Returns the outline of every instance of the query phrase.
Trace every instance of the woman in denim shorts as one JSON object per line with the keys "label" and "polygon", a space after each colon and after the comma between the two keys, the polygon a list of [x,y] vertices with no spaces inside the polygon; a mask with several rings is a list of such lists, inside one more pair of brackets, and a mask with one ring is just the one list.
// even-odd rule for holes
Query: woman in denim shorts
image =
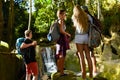
{"label": "woman in denim shorts", "polygon": [[81,9],[79,5],[75,5],[77,6],[74,6],[72,18],[74,25],[74,26],[76,29],[75,33],[75,37],[74,41],[76,44],[77,49],[78,53],[78,56],[80,63],[82,75],[82,78],[85,80],[86,78],[86,67],[85,60],[84,56],[85,56],[87,60],[90,73],[89,76],[91,79],[93,77],[92,70],[93,72],[92,62],[90,57],[90,53],[88,45],[88,31],[89,27],[87,26],[89,26],[88,21],[88,17],[86,13]]}

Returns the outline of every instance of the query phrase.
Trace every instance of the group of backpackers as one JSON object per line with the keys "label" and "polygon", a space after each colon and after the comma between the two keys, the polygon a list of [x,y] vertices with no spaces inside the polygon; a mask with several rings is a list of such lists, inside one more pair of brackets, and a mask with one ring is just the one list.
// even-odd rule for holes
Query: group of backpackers
{"label": "group of backpackers", "polygon": [[[95,26],[95,30],[93,31],[99,32],[101,35],[101,24],[99,20],[91,15],[88,10],[87,6],[82,6],[76,5],[73,10],[73,14],[72,19],[76,30],[75,33],[75,41],[77,49],[77,55],[80,61],[81,65],[82,74],[82,78],[85,79],[86,77],[86,75],[83,57],[82,58],[83,52],[84,50],[85,52],[86,58],[91,57],[91,59],[87,59],[88,61],[89,69],[92,70],[90,74],[90,77],[93,77],[93,75],[97,74],[96,64],[96,60],[93,52],[94,48],[98,46],[100,43],[96,42],[98,43],[92,42],[95,43],[93,47],[92,45],[91,47],[92,43],[90,41],[88,44],[88,40],[85,42],[81,42],[82,38],[88,39],[88,37],[86,38],[84,37],[92,35],[87,32],[90,32],[88,27],[88,30],[86,26],[86,28],[83,28],[84,26],[93,25],[92,30]],[[58,19],[57,20],[52,26],[48,35],[47,36],[48,40],[51,41],[55,41],[56,43],[56,53],[55,55],[56,59],[57,71],[60,72],[61,76],[65,76],[66,74],[64,72],[64,63],[66,54],[66,50],[70,49],[69,44],[69,39],[71,36],[72,35],[65,31],[66,27],[65,22],[66,14],[65,10],[58,10],[57,15]],[[18,38],[16,42],[16,48],[19,54],[22,54],[25,64],[26,68],[26,80],[30,80],[31,76],[32,74],[33,76],[33,80],[37,80],[38,78],[38,65],[35,58],[35,48],[37,44],[37,42],[31,40],[32,36],[32,31],[30,30],[26,30],[25,33],[25,38]],[[78,19],[82,19],[83,16],[83,20],[86,18],[85,20],[89,20],[90,21],[86,21],[86,25],[85,22]],[[87,19],[85,14],[84,12],[88,13],[87,14],[88,19]],[[101,38],[99,37],[95,35],[95,38]],[[82,18],[80,15],[80,18],[78,17],[81,13],[82,16]],[[89,50],[91,51],[91,55],[87,54],[90,53]],[[86,33],[84,30],[86,29]],[[93,35],[92,39],[94,37]],[[77,19],[76,17],[77,14]],[[83,27],[81,27],[82,25]],[[93,32],[92,34],[94,34]],[[94,67],[91,67],[92,66]]]}

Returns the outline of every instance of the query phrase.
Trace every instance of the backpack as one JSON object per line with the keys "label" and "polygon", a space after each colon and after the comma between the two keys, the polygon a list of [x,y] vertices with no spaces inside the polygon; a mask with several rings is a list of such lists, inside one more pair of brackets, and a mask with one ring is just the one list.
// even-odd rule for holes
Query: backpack
{"label": "backpack", "polygon": [[98,26],[97,26],[94,24],[90,23],[89,30],[89,34],[88,32],[89,36],[88,43],[89,47],[94,48],[98,47],[101,43],[101,39],[102,39],[101,35],[101,31]]}
{"label": "backpack", "polygon": [[102,25],[100,21],[100,20],[95,17],[91,15],[93,20],[93,24],[96,25],[97,28],[101,31],[102,31]]}
{"label": "backpack", "polygon": [[51,26],[49,30],[49,32],[47,36],[47,39],[50,41],[56,42],[59,38],[60,37],[59,24],[57,19]]}
{"label": "backpack", "polygon": [[21,44],[24,42],[25,38],[21,37],[22,38],[18,38],[16,41],[16,47],[18,54],[21,54],[22,56],[22,53],[20,49]]}

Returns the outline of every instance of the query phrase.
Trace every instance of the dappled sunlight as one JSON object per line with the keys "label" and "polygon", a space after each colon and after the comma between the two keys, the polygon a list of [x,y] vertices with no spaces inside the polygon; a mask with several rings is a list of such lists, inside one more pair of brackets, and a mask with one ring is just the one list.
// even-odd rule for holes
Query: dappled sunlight
{"label": "dappled sunlight", "polygon": [[108,10],[112,9],[115,4],[116,4],[116,0],[104,0],[103,2],[104,4],[103,5],[106,10]]}
{"label": "dappled sunlight", "polygon": [[[61,8],[66,9],[67,16],[66,23],[67,28],[67,32],[71,33],[71,40],[73,39],[74,35],[74,33],[73,24],[71,20],[71,16],[73,12],[73,9],[72,11],[74,5],[77,4],[85,5],[85,3],[86,3],[91,13],[92,14],[96,14],[94,15],[98,16],[98,10],[100,10],[100,19],[103,25],[102,30],[103,37],[103,41],[101,41],[101,45],[99,47],[95,48],[94,52],[96,57],[97,62],[97,66],[98,72],[101,72],[92,80],[119,80],[120,78],[120,0],[84,0],[86,1],[80,0],[71,0],[73,1],[67,0],[34,0],[35,10],[31,15],[30,29],[33,31],[33,39],[37,41],[38,45],[36,47],[36,59],[38,63],[39,71],[39,77],[40,77],[44,80],[48,80],[49,77],[53,78],[50,80],[82,80],[81,76],[76,76],[76,73],[80,73],[81,72],[80,67],[79,60],[76,54],[77,51],[76,46],[72,40],[70,43],[70,48],[67,52],[65,63],[65,68],[64,72],[68,74],[67,76],[62,76],[62,78],[58,72],[57,74],[57,69],[55,59],[55,43],[49,42],[46,37],[47,37],[47,33],[49,32],[49,28],[51,25],[56,19],[56,12],[58,8]],[[22,56],[17,54],[15,47],[15,42],[18,37],[23,37],[24,33],[23,31],[27,29],[28,21],[29,20],[28,13],[26,9],[26,5],[28,5],[28,1],[26,0],[0,0],[0,52],[0,76],[1,76],[0,80],[20,80],[18,79],[24,80],[25,75],[24,70],[22,74],[21,71],[21,65],[24,65],[23,58]],[[89,75],[88,69],[88,65],[85,66],[87,66],[86,70]]]}

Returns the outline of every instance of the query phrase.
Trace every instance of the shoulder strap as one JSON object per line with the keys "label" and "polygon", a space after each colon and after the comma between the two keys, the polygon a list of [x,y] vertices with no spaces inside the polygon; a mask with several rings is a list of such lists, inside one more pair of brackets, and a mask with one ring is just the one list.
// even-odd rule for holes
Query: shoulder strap
{"label": "shoulder strap", "polygon": [[101,32],[95,24],[91,23],[89,24],[92,25],[93,29],[94,27],[101,35]]}

